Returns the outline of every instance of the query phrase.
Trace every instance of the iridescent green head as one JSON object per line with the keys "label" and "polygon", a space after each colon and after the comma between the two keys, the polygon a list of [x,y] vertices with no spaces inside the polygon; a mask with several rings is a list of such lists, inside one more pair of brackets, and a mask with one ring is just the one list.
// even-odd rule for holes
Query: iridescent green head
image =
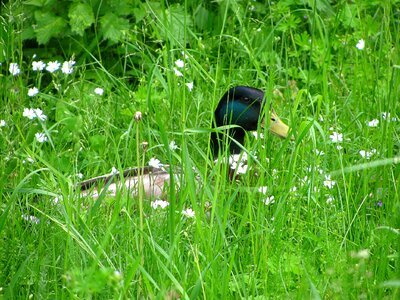
{"label": "iridescent green head", "polygon": [[[225,93],[221,99],[215,111],[215,123],[212,127],[218,127],[228,125],[237,125],[238,127],[228,129],[224,132],[243,146],[246,131],[253,131],[257,130],[258,124],[264,125],[264,121],[260,119],[265,101],[265,96],[263,91],[255,88],[244,86],[238,86],[232,88]],[[241,151],[240,146],[229,138],[224,140],[224,133],[211,132],[211,140],[214,156],[217,156],[219,151],[227,144],[229,145],[230,153],[235,155]],[[276,116],[275,112],[271,108],[270,115],[271,119],[270,124],[270,131],[281,137],[287,137],[289,128]]]}

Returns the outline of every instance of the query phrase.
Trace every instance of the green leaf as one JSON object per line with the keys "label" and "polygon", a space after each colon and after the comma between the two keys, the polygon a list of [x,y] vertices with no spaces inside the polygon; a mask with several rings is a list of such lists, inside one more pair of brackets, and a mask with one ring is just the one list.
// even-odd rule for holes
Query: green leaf
{"label": "green leaf", "polygon": [[66,104],[62,101],[58,101],[56,105],[55,120],[58,122],[62,122],[63,120],[72,116],[74,116],[74,114],[68,109]]}
{"label": "green leaf", "polygon": [[52,4],[53,0],[29,0],[24,2],[24,5],[30,5],[40,7],[48,6],[46,5]]}
{"label": "green leaf", "polygon": [[304,3],[309,5],[310,7],[314,8],[314,4],[315,6],[315,8],[320,12],[324,12],[327,16],[331,17],[335,15],[335,13],[333,9],[328,0],[304,0]]}
{"label": "green leaf", "polygon": [[83,36],[83,34],[86,28],[90,27],[94,22],[95,21],[94,14],[90,5],[85,3],[76,3],[72,5],[71,4],[68,15],[70,19],[70,24],[72,32],[74,32],[81,36]]}
{"label": "green leaf", "polygon": [[357,17],[358,14],[356,5],[350,4],[345,3],[344,8],[342,8],[339,17],[342,22],[344,27],[347,28],[356,28],[358,25],[359,21]]}
{"label": "green leaf", "polygon": [[56,105],[56,111],[55,118],[57,122],[59,122],[64,125],[67,130],[75,135],[77,134],[79,135],[82,131],[82,127],[83,121],[81,116],[80,115],[76,115],[69,110],[66,104],[61,101],[59,101]]}
{"label": "green leaf", "polygon": [[179,5],[172,5],[165,11],[165,15],[160,9],[158,17],[159,19],[158,25],[160,28],[160,34],[163,39],[167,40],[169,39],[174,46],[177,42],[184,45],[186,36],[185,33],[188,28],[192,28],[193,24],[192,18],[187,14],[185,12],[183,6]]}
{"label": "green leaf", "polygon": [[21,36],[23,40],[34,39],[36,36],[34,29],[31,27],[26,27],[22,29],[22,31]]}
{"label": "green leaf", "polygon": [[106,146],[106,137],[102,135],[94,135],[89,137],[90,148],[98,152],[103,153],[107,147]]}
{"label": "green leaf", "polygon": [[37,25],[35,29],[36,37],[39,44],[47,44],[50,38],[58,36],[63,31],[66,26],[67,22],[63,18],[56,16],[53,13],[37,11],[35,13],[35,18],[37,22]]}
{"label": "green leaf", "polygon": [[135,20],[136,24],[143,20],[146,15],[146,10],[144,8],[140,7],[138,8],[133,8],[133,10],[132,11],[135,17]]}
{"label": "green leaf", "polygon": [[107,13],[100,19],[101,29],[104,39],[109,40],[115,43],[119,41],[125,33],[125,32],[129,30],[129,24],[128,20],[123,18],[119,18],[118,16],[113,13]]}
{"label": "green leaf", "polygon": [[311,48],[311,38],[307,32],[302,32],[301,34],[297,34],[297,32],[294,36],[296,44],[299,45],[302,51],[309,51]]}
{"label": "green leaf", "polygon": [[195,13],[195,16],[194,21],[197,27],[203,30],[206,30],[210,23],[210,13],[207,9],[200,5],[197,9]]}
{"label": "green leaf", "polygon": [[109,4],[112,12],[117,15],[120,16],[125,16],[131,14],[133,6],[132,8],[132,6],[133,2],[130,0],[120,0],[118,1],[109,1]]}

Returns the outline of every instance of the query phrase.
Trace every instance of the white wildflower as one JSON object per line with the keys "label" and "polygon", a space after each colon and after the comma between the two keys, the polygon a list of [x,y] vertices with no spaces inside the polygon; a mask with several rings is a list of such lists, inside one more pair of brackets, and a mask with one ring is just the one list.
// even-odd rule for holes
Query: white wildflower
{"label": "white wildflower", "polygon": [[32,67],[33,71],[43,71],[45,69],[46,65],[43,61],[33,61],[32,63]]}
{"label": "white wildflower", "polygon": [[34,87],[33,88],[29,88],[28,91],[28,96],[31,97],[32,97],[38,94],[39,92],[38,88]]}
{"label": "white wildflower", "polygon": [[24,117],[28,117],[27,118],[32,120],[33,119],[36,117],[35,111],[31,108],[24,108],[23,115]]}
{"label": "white wildflower", "polygon": [[169,202],[167,201],[157,199],[157,200],[151,202],[151,204],[150,204],[153,209],[157,209],[159,207],[163,209],[165,209],[168,205],[169,207]]}
{"label": "white wildflower", "polygon": [[364,259],[368,259],[370,255],[370,253],[368,249],[363,249],[356,252],[352,252],[350,253],[351,257],[355,258]]}
{"label": "white wildflower", "polygon": [[325,175],[325,179],[323,183],[324,185],[325,186],[330,189],[332,189],[336,183],[336,182],[331,179],[330,175]]}
{"label": "white wildflower", "polygon": [[382,114],[382,118],[386,120],[390,120],[390,112],[383,112]]}
{"label": "white wildflower", "polygon": [[24,219],[26,221],[30,222],[34,224],[39,224],[40,220],[39,218],[35,217],[36,216],[22,214],[21,216],[23,220]]}
{"label": "white wildflower", "polygon": [[330,137],[333,143],[339,143],[343,141],[343,134],[335,132],[332,132],[331,136],[330,134]]}
{"label": "white wildflower", "polygon": [[175,142],[176,141],[171,141],[169,144],[169,149],[172,151],[176,151],[174,150],[178,149],[178,147]]}
{"label": "white wildflower", "polygon": [[182,214],[186,217],[190,218],[194,218],[195,216],[195,211],[194,211],[190,208],[185,209],[187,210],[182,210]]}
{"label": "white wildflower", "polygon": [[253,131],[251,132],[252,134],[255,138],[256,139],[264,139],[264,135],[265,134],[261,133],[259,135],[257,131]]}
{"label": "white wildflower", "polygon": [[57,205],[60,201],[61,200],[57,197],[55,197],[52,202],[52,205]]}
{"label": "white wildflower", "polygon": [[377,127],[379,123],[379,120],[378,119],[374,119],[370,121],[369,120],[368,125],[370,127]]}
{"label": "white wildflower", "polygon": [[266,186],[262,186],[258,188],[258,192],[263,193],[261,194],[266,194],[268,189],[268,187]]}
{"label": "white wildflower", "polygon": [[365,41],[362,39],[360,39],[356,45],[356,48],[359,50],[363,50],[365,46]]}
{"label": "white wildflower", "polygon": [[180,59],[179,59],[175,61],[175,65],[179,68],[183,68],[184,66],[184,61]]}
{"label": "white wildflower", "polygon": [[184,75],[178,70],[174,67],[173,70],[176,76],[181,77]]}
{"label": "white wildflower", "polygon": [[62,66],[62,73],[67,74],[71,74],[73,71],[73,66],[74,66],[76,62],[72,60],[68,61],[64,61],[63,65]]}
{"label": "white wildflower", "polygon": [[35,111],[34,112],[37,118],[41,121],[45,121],[47,118],[47,117],[43,112],[41,109],[37,108],[33,110]]}
{"label": "white wildflower", "polygon": [[114,276],[118,277],[122,277],[122,273],[118,270],[115,270],[114,272]]}
{"label": "white wildflower", "polygon": [[58,61],[53,61],[55,62],[49,61],[51,62],[48,62],[46,69],[48,72],[52,73],[58,70],[59,70],[59,69],[61,65]]}
{"label": "white wildflower", "polygon": [[151,158],[148,164],[149,166],[157,169],[162,167],[162,163],[161,165],[160,160],[157,159],[153,157],[154,158]]}
{"label": "white wildflower", "polygon": [[28,156],[25,161],[24,159],[22,162],[24,164],[26,164],[27,162],[31,163],[34,163],[35,162],[33,158],[32,160],[32,158]]}
{"label": "white wildflower", "polygon": [[94,89],[94,93],[100,96],[102,96],[104,92],[104,89],[103,89],[99,87],[98,87]]}
{"label": "white wildflower", "polygon": [[363,158],[369,159],[376,153],[376,149],[372,149],[371,151],[360,150],[359,153]]}
{"label": "white wildflower", "polygon": [[274,204],[275,202],[274,196],[272,195],[273,196],[267,197],[267,198],[263,200],[263,203],[266,205]]}
{"label": "white wildflower", "polygon": [[188,88],[189,92],[191,92],[193,90],[194,82],[188,82],[190,83],[186,83],[186,85]]}
{"label": "white wildflower", "polygon": [[383,112],[382,114],[382,118],[390,122],[391,121],[395,122],[395,121],[399,120],[396,117],[390,118],[391,116],[390,112]]}
{"label": "white wildflower", "polygon": [[48,140],[47,136],[43,133],[39,133],[39,132],[35,134],[35,136],[36,140],[40,143],[43,143],[47,141]]}
{"label": "white wildflower", "polygon": [[31,108],[24,108],[23,115],[25,117],[26,117],[31,120],[37,117],[39,120],[44,121],[48,118],[47,117],[43,112],[42,110],[38,108],[35,109]]}
{"label": "white wildflower", "polygon": [[301,181],[303,185],[307,184],[307,186],[310,182],[310,181],[307,175],[301,180]]}
{"label": "white wildflower", "polygon": [[189,57],[184,51],[181,51],[182,56],[186,59],[190,58]]}
{"label": "white wildflower", "polygon": [[20,74],[21,71],[17,63],[10,63],[9,70],[9,72],[14,76],[18,76],[16,75]]}

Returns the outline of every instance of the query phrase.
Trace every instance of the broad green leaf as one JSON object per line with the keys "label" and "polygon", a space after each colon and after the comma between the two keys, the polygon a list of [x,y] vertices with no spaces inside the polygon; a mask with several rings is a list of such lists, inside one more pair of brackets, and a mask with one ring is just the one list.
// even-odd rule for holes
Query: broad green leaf
{"label": "broad green leaf", "polygon": [[187,14],[185,14],[184,8],[180,5],[171,5],[165,13],[165,14],[160,11],[158,17],[160,21],[158,24],[160,28],[160,33],[163,39],[169,39],[174,45],[177,42],[183,44],[185,41],[185,32],[187,28],[191,28],[193,24],[192,18]]}
{"label": "broad green leaf", "polygon": [[332,7],[329,2],[330,1],[324,0],[304,0],[304,3],[310,5],[308,6],[313,7],[315,6],[318,11],[321,11],[328,15],[330,17],[334,16],[335,14],[335,13]]}
{"label": "broad green leaf", "polygon": [[119,18],[118,16],[113,13],[106,13],[100,20],[101,28],[104,39],[109,40],[113,42],[118,42],[129,28],[129,24],[128,20],[123,18]]}
{"label": "broad green leaf", "polygon": [[120,16],[125,16],[131,14],[132,10],[132,1],[128,0],[121,0],[119,1],[110,1],[109,4],[112,12],[117,15]]}
{"label": "broad green leaf", "polygon": [[146,10],[144,8],[140,7],[141,8],[135,8],[132,10],[135,17],[135,22],[138,23],[143,20],[146,15]]}
{"label": "broad green leaf", "polygon": [[196,11],[194,21],[197,27],[205,31],[210,24],[210,13],[207,9],[200,5]]}
{"label": "broad green leaf", "polygon": [[64,125],[63,130],[60,132],[66,132],[71,133],[75,136],[77,137],[82,131],[82,127],[83,121],[81,116],[80,115],[76,115],[68,109],[67,105],[64,102],[60,101],[56,104],[56,113],[55,115],[56,121]]}
{"label": "broad green leaf", "polygon": [[35,32],[37,36],[37,40],[39,44],[46,44],[50,39],[50,38],[58,36],[63,31],[66,26],[67,22],[63,18],[56,16],[53,13],[37,11],[35,13],[35,18],[37,22],[37,25],[35,29]]}
{"label": "broad green leaf", "polygon": [[72,32],[74,32],[81,36],[83,36],[85,29],[89,27],[93,24],[95,20],[92,8],[89,4],[83,3],[78,3],[71,5],[68,15],[70,19],[70,24]]}
{"label": "broad green leaf", "polygon": [[25,27],[22,31],[21,36],[23,40],[25,40],[34,39],[36,36],[34,29],[31,27]]}
{"label": "broad green leaf", "polygon": [[61,122],[65,119],[74,116],[74,114],[68,109],[66,104],[62,101],[58,101],[56,105],[56,109],[55,118],[57,122]]}
{"label": "broad green leaf", "polygon": [[24,2],[24,5],[30,5],[39,7],[43,7],[53,4],[51,3],[55,1],[53,0],[28,0]]}
{"label": "broad green leaf", "polygon": [[105,152],[103,151],[107,148],[106,145],[106,137],[102,135],[97,134],[89,137],[89,141],[91,149],[96,151],[99,152]]}

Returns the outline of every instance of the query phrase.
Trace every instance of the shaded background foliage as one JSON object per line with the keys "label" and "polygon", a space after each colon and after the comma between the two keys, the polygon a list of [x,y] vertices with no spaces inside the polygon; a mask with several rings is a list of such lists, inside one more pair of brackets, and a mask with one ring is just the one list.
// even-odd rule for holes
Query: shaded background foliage
{"label": "shaded background foliage", "polygon": [[[166,47],[173,49],[182,47],[204,53],[205,61],[214,63],[219,51],[224,55],[247,56],[246,47],[251,47],[260,66],[267,69],[269,65],[294,66],[287,68],[280,67],[279,71],[288,78],[300,80],[310,85],[317,84],[324,61],[348,54],[343,52],[343,44],[356,42],[353,37],[367,35],[372,41],[377,40],[382,20],[388,10],[395,10],[395,15],[399,15],[397,8],[399,1],[364,1],[358,4],[345,1],[312,0],[294,1],[217,1],[204,3],[175,1],[143,1],[131,0],[115,1],[109,0],[77,1],[30,0],[26,1],[13,1],[3,4],[2,13],[8,30],[14,30],[19,33],[13,40],[2,41],[6,48],[0,55],[0,61],[4,61],[5,57],[26,56],[30,58],[34,53],[40,53],[41,58],[70,57],[74,54],[80,64],[92,62],[97,59],[113,74],[125,76],[136,84],[151,65],[150,59],[157,58],[157,50]],[[23,43],[24,53],[10,53],[14,48],[13,43]],[[248,27],[262,33],[253,35],[247,31]],[[248,24],[241,24],[238,20],[245,20]],[[224,23],[224,13],[229,16]],[[315,40],[310,42],[311,32]],[[287,65],[280,60],[289,60]],[[226,39],[226,35],[237,39]],[[361,17],[365,23],[360,23]]]}

